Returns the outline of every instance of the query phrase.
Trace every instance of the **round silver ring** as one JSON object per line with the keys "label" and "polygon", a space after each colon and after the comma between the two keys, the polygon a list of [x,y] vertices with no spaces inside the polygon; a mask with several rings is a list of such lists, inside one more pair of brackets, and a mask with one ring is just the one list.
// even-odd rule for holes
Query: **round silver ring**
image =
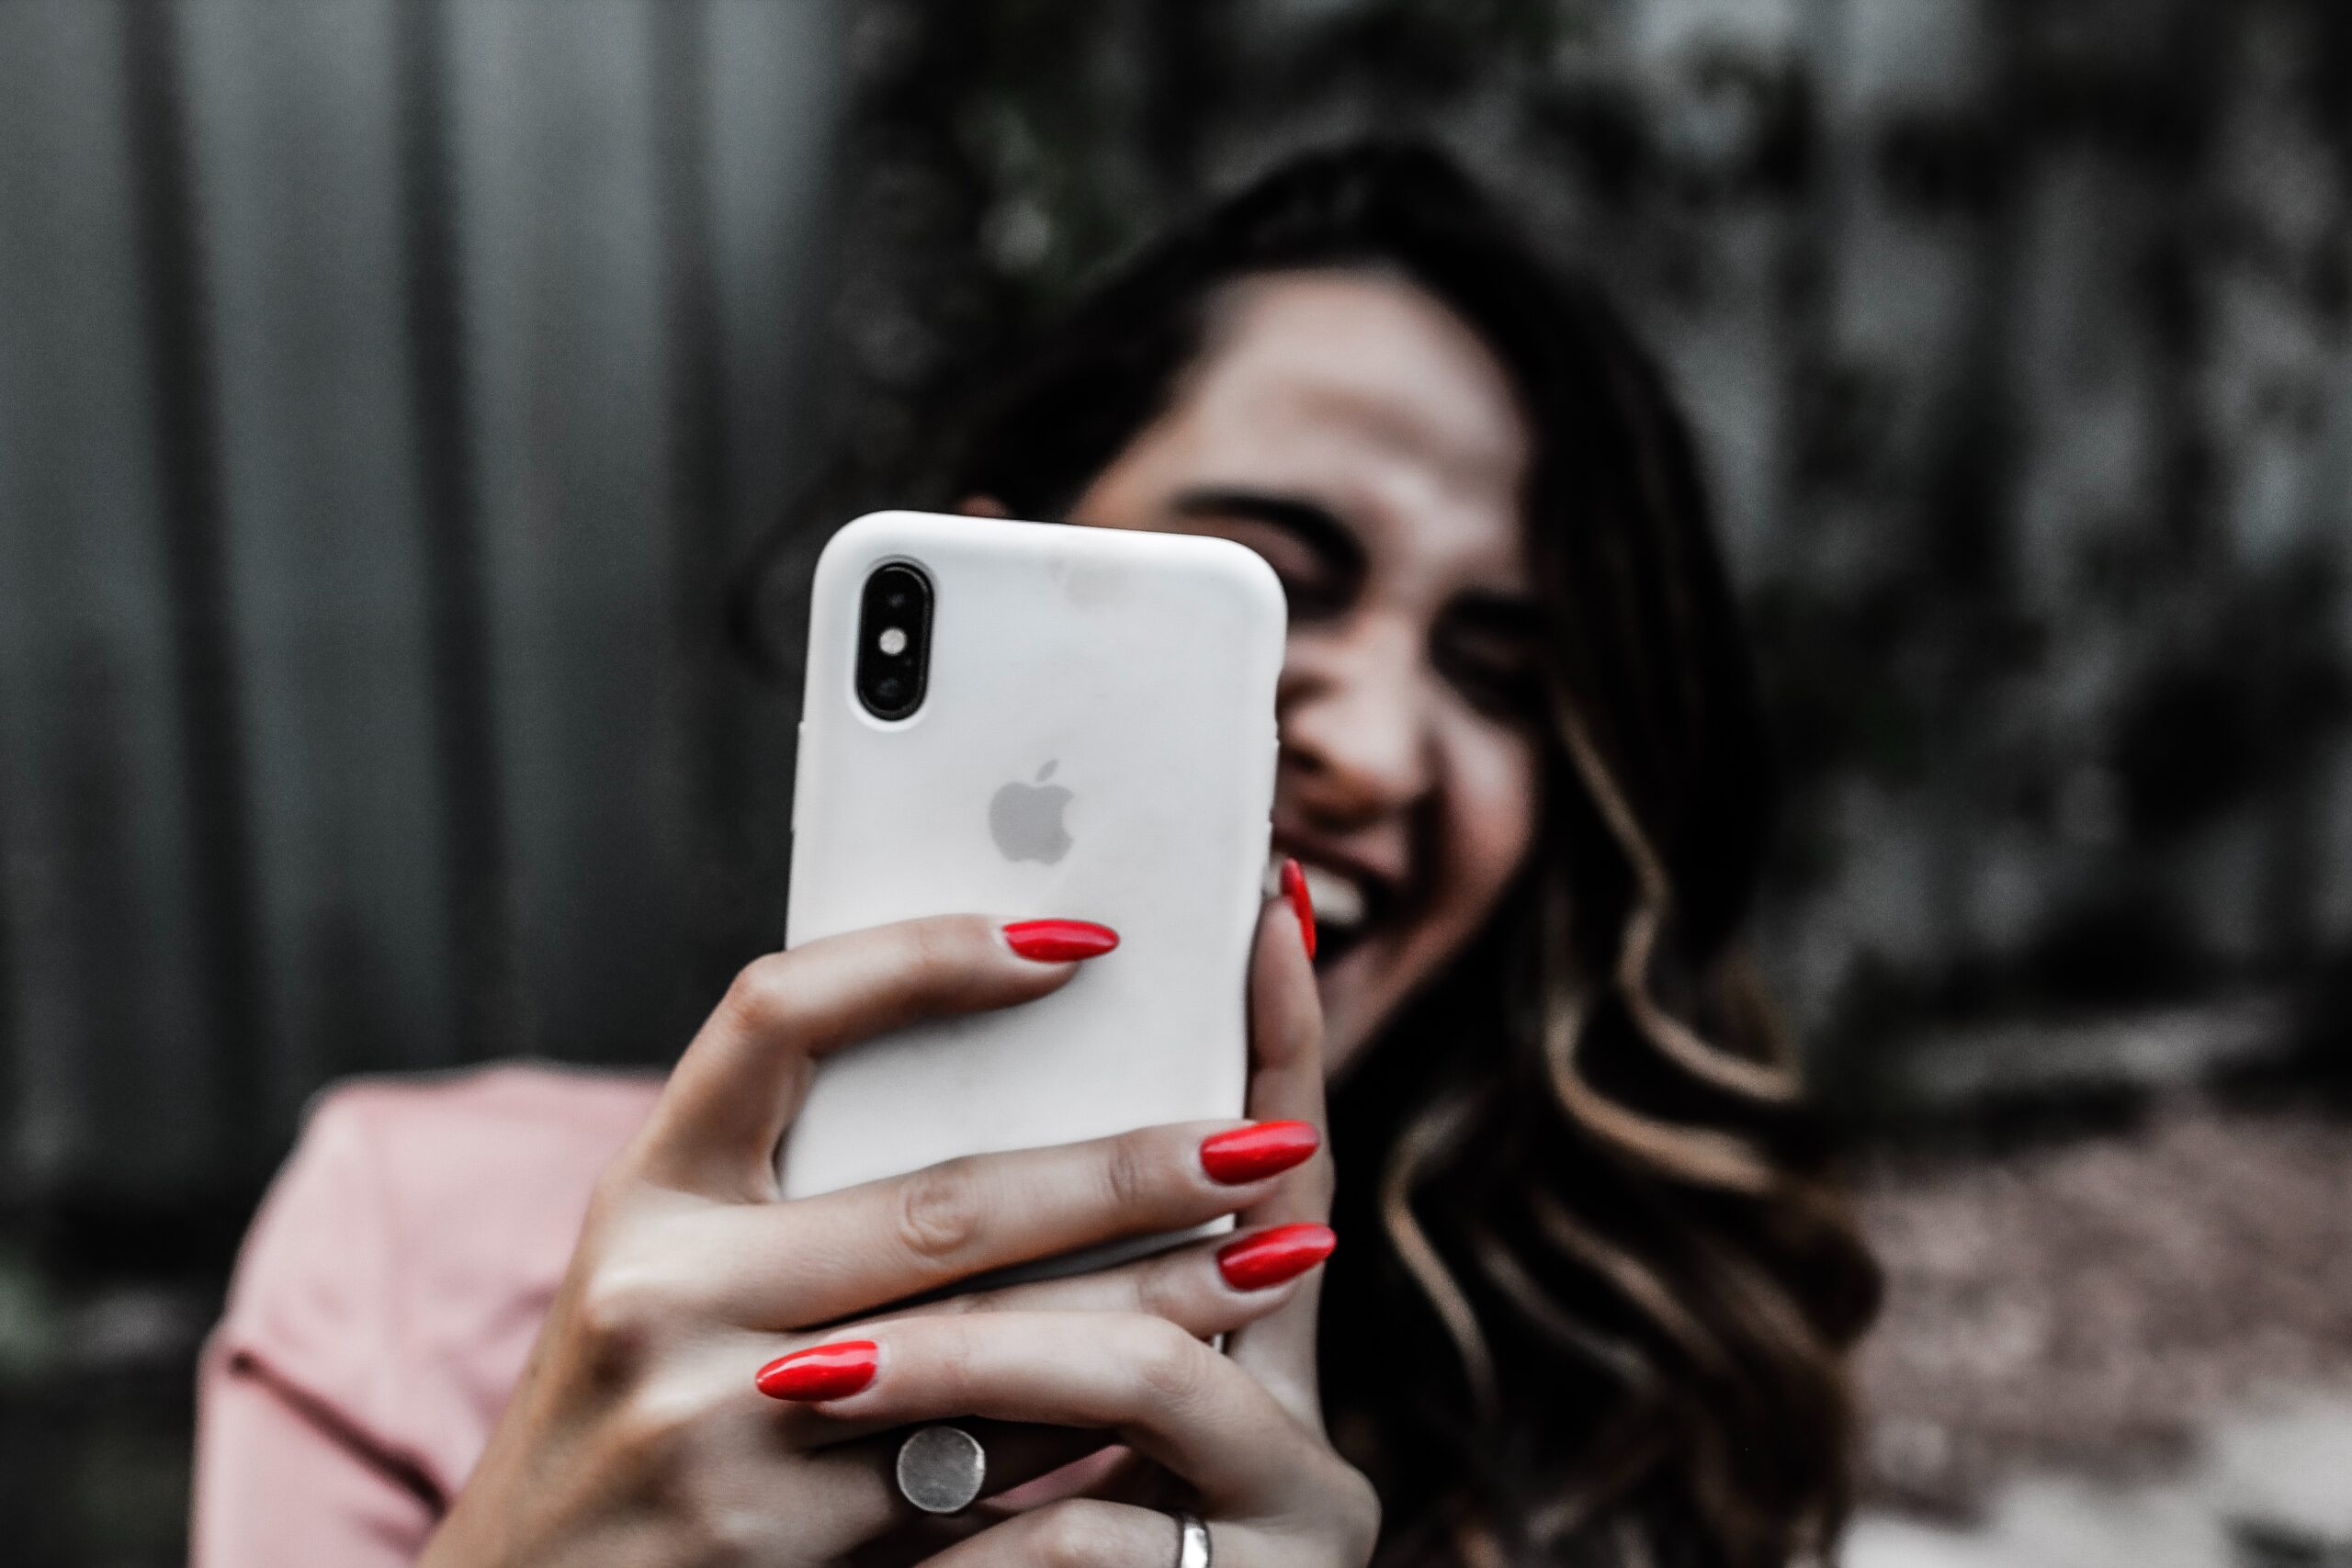
{"label": "round silver ring", "polygon": [[916,1508],[935,1515],[952,1515],[965,1508],[980,1494],[986,1479],[986,1453],[980,1442],[963,1427],[946,1424],[935,1424],[916,1429],[899,1447],[895,1468],[896,1483],[901,1495]]}
{"label": "round silver ring", "polygon": [[1178,1546],[1175,1568],[1212,1568],[1212,1552],[1210,1536],[1204,1522],[1194,1514],[1180,1511],[1172,1515],[1178,1529]]}

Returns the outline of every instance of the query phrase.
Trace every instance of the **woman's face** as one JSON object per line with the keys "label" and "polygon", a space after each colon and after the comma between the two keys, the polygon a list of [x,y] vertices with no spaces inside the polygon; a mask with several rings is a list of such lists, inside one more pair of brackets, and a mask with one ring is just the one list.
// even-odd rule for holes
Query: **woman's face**
{"label": "woman's face", "polygon": [[1319,971],[1333,1070],[1343,1068],[1397,1008],[1464,947],[1531,849],[1539,795],[1540,626],[1519,514],[1531,440],[1506,373],[1465,324],[1413,285],[1371,274],[1316,271],[1265,275],[1233,285],[1173,406],[1125,449],[1080,500],[1071,520],[1096,525],[1212,534],[1247,544],[1271,562],[1288,592],[1291,634],[1278,697],[1281,749],[1272,848],[1304,863],[1320,921]]}

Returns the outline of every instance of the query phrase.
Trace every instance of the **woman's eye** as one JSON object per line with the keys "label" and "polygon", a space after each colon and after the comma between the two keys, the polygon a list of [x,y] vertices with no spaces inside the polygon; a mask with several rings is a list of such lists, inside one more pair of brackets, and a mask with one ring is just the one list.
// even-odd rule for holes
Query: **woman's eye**
{"label": "woman's eye", "polygon": [[1432,653],[1439,671],[1477,711],[1512,723],[1538,721],[1545,710],[1547,684],[1539,649],[1505,643],[1480,647],[1484,639],[1455,641],[1440,638]]}
{"label": "woman's eye", "polygon": [[1191,530],[1229,538],[1254,550],[1270,564],[1285,593],[1290,618],[1295,622],[1327,618],[1344,611],[1352,596],[1359,574],[1342,569],[1288,528],[1252,518],[1198,514],[1188,520]]}
{"label": "woman's eye", "polygon": [[1348,596],[1345,590],[1320,574],[1286,571],[1277,566],[1276,576],[1284,592],[1290,619],[1295,622],[1326,619],[1338,615],[1347,607]]}

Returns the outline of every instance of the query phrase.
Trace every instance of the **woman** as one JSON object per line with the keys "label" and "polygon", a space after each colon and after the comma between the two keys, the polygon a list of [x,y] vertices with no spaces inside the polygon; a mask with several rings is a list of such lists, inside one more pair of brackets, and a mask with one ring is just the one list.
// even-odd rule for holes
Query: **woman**
{"label": "woman", "polygon": [[[1825,1552],[1842,1517],[1852,1429],[1841,1356],[1871,1316],[1876,1287],[1736,937],[1758,870],[1770,798],[1755,693],[1683,425],[1651,363],[1589,289],[1554,276],[1455,170],[1428,151],[1376,146],[1305,157],[1162,240],[1092,298],[973,421],[948,492],[969,510],[1228,536],[1265,555],[1291,599],[1275,834],[1300,921],[1278,899],[1261,922],[1252,976],[1250,1123],[1148,1129],[1107,1144],[987,1158],[833,1197],[776,1204],[766,1167],[811,1057],[917,1014],[1016,1005],[1062,984],[1085,958],[974,915],[849,935],[751,964],[662,1086],[503,1071],[430,1089],[349,1089],[323,1106],[255,1229],[207,1371],[198,1551],[211,1564],[936,1561],[955,1568],[1046,1560],[1169,1568],[1186,1541],[1167,1511],[1196,1513],[1224,1568],[1428,1561],[1776,1564]],[[955,1417],[986,1435],[991,1483],[1045,1477],[935,1526],[890,1481],[891,1431]],[[956,1284],[1009,1260],[1232,1213],[1240,1235],[1091,1278],[956,1295]],[[920,1291],[941,1293],[918,1313],[875,1314]]]}

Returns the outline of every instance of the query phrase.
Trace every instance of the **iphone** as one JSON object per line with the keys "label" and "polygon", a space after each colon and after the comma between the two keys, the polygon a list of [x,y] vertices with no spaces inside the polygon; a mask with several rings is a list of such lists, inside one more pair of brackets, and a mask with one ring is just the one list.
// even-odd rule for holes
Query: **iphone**
{"label": "iphone", "polygon": [[806,1104],[777,1156],[784,1196],[797,1199],[964,1156],[1094,1138],[1148,1123],[1241,1115],[1247,1077],[1246,976],[1266,871],[1276,754],[1274,702],[1286,628],[1283,590],[1263,560],[1234,542],[1183,535],[887,511],[851,522],[827,544],[815,574],[795,797],[786,946],[885,922],[946,912],[1094,920],[1117,931],[1121,944],[1047,998],[1005,1010],[930,1022],[844,1049],[819,1063]]}

